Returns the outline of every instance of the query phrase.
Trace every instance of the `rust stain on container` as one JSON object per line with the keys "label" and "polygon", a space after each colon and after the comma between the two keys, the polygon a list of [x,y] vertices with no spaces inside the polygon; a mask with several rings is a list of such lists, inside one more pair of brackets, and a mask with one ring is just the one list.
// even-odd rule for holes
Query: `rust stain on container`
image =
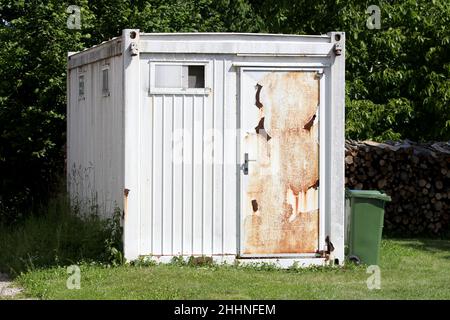
{"label": "rust stain on container", "polygon": [[313,125],[314,121],[316,117],[316,115],[312,115],[314,116],[305,124],[303,128],[307,130],[310,130]]}
{"label": "rust stain on container", "polygon": [[257,212],[258,210],[258,205],[256,200],[252,200],[252,204],[253,212]]}
{"label": "rust stain on container", "polygon": [[260,101],[260,94],[262,87],[260,84],[257,84],[256,87],[256,91],[255,100],[256,100],[255,104],[260,110],[263,106],[263,105]]}
{"label": "rust stain on container", "polygon": [[266,138],[267,141],[271,139],[271,138],[267,133],[264,127],[264,117],[261,117],[259,121],[257,126],[255,128],[256,133],[261,135]]}
{"label": "rust stain on container", "polygon": [[[318,200],[319,162],[318,125],[315,121],[319,100],[319,82],[314,72],[269,72],[257,83],[255,95],[256,105],[260,110],[259,118],[255,119],[256,133],[247,135],[244,139],[245,148],[257,159],[249,171],[246,204],[244,227],[245,233],[243,254],[314,253],[318,250],[319,219]],[[270,139],[261,134],[263,130]]]}

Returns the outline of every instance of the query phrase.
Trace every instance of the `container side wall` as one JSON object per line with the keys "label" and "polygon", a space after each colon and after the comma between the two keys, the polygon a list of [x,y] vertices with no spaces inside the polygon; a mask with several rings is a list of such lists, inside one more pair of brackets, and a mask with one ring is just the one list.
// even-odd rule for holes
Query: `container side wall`
{"label": "container side wall", "polygon": [[[122,154],[123,142],[123,119],[122,60],[121,56],[115,56],[89,64],[80,66],[69,70],[68,83],[69,88],[67,129],[68,133],[67,168],[68,188],[73,204],[79,205],[83,212],[91,211],[97,208],[100,215],[105,218],[112,217],[114,212],[117,208],[122,209],[123,171],[123,158]],[[103,79],[102,74],[104,70],[108,70],[108,91],[103,91]],[[79,89],[80,85],[85,89]]]}

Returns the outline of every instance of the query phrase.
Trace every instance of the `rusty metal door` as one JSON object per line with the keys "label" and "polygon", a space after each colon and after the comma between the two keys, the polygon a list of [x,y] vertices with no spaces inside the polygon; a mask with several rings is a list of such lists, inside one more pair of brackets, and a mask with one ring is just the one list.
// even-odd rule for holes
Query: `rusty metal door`
{"label": "rusty metal door", "polygon": [[324,83],[323,71],[319,69],[240,68],[240,161],[240,256],[245,257],[297,255],[308,256],[316,256],[316,252],[321,249],[323,234],[323,220],[319,210],[319,164],[319,114],[322,97],[321,87]]}

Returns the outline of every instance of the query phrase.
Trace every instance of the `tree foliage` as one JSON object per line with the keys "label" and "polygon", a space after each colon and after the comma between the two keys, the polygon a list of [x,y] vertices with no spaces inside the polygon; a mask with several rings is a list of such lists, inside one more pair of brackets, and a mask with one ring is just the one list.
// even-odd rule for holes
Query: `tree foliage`
{"label": "tree foliage", "polygon": [[[8,218],[15,219],[21,211],[19,204],[29,204],[46,198],[57,176],[61,174],[64,165],[66,56],[68,51],[76,51],[116,36],[125,28],[138,28],[147,32],[262,32],[308,34],[319,34],[334,30],[346,31],[347,136],[358,139],[381,139],[445,140],[450,139],[450,8],[449,0],[421,0],[381,1],[377,4],[381,10],[381,29],[370,30],[365,26],[369,14],[365,11],[372,1],[312,0],[108,0],[73,0],[69,1],[49,0],[0,0],[0,221],[8,212]],[[66,8],[70,5],[81,6],[82,30],[68,30],[66,23],[68,15]]]}
{"label": "tree foliage", "polygon": [[[408,138],[414,140],[450,140],[450,2],[446,0],[414,0],[392,1],[344,1],[340,0],[312,1],[306,0],[273,2],[262,0],[250,0],[253,6],[259,9],[268,31],[273,32],[317,34],[333,30],[341,30],[346,32],[346,40],[347,136],[356,139],[373,139],[378,140]],[[377,4],[381,11],[381,28],[370,30],[365,23],[370,16],[366,11],[371,4]]]}
{"label": "tree foliage", "polygon": [[67,29],[65,7],[61,7],[58,1],[2,1],[0,8],[2,24],[0,28],[0,110],[0,173],[1,177],[0,194],[0,212],[7,213],[9,217],[18,218],[24,208],[20,206],[38,202],[47,195],[54,178],[64,165],[65,123],[65,71],[67,51],[79,50],[83,48],[83,41],[89,36],[81,32],[77,32]]}

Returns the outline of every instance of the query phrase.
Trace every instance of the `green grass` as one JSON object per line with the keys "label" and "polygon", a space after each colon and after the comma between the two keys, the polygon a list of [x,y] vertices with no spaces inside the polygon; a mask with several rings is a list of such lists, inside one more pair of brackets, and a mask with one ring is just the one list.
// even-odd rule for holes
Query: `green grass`
{"label": "green grass", "polygon": [[111,258],[112,250],[119,246],[117,238],[121,238],[116,228],[117,222],[110,220],[106,221],[98,218],[95,207],[89,208],[88,212],[81,213],[76,209],[71,209],[66,195],[61,195],[49,201],[48,206],[35,212],[31,212],[26,220],[19,224],[6,226],[0,224],[0,272],[6,272],[13,276],[30,270],[70,264],[82,261],[95,261],[108,262]]}
{"label": "green grass", "polygon": [[70,290],[66,288],[67,275],[65,267],[32,270],[21,275],[15,281],[25,288],[25,296],[46,299],[450,299],[450,240],[423,240],[383,240],[381,250],[381,290],[371,290],[367,288],[366,281],[369,276],[364,266],[356,266],[349,264],[342,268],[324,268],[285,270],[276,270],[267,267],[205,266],[193,266],[176,263],[167,265],[133,266],[128,265],[112,267],[96,264],[81,264],[81,290]]}
{"label": "green grass", "polygon": [[[122,258],[118,252],[120,235],[117,220],[105,222],[96,217],[94,208],[88,213],[74,215],[64,195],[50,201],[47,208],[32,214],[20,226],[0,226],[0,271],[10,273],[15,279],[15,285],[23,287],[25,291],[14,298],[67,299],[450,299],[450,240],[417,239],[413,240],[383,240],[381,251],[381,290],[368,290],[366,282],[369,276],[365,267],[348,264],[341,268],[321,268],[278,270],[267,265],[248,267],[186,264],[176,260],[172,264],[160,265],[137,263],[133,265],[116,265]],[[66,271],[66,265],[77,264],[81,266],[81,290],[67,290],[66,283],[69,276]]]}

